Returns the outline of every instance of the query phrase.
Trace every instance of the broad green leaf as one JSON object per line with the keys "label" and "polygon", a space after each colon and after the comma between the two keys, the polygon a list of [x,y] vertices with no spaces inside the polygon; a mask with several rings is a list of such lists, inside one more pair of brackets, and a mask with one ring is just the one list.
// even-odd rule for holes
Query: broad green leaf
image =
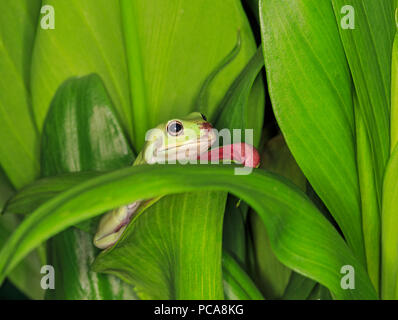
{"label": "broad green leaf", "polygon": [[265,300],[261,293],[251,279],[244,270],[234,258],[229,253],[224,250],[222,255],[223,259],[223,268],[224,290],[227,297],[231,300]]}
{"label": "broad green leaf", "polygon": [[[391,96],[390,92],[391,84],[391,56],[393,41],[396,29],[394,15],[396,0],[385,0],[381,1],[365,0],[332,0],[332,2],[341,39],[350,68],[354,85],[358,98],[358,104],[370,142],[370,147],[375,175],[376,190],[378,194],[378,201],[381,205],[381,197],[382,181],[386,164],[388,160],[390,151],[389,121]],[[354,9],[354,29],[348,29],[341,27],[347,23],[346,19],[350,17],[348,13]],[[352,7],[349,11],[345,11],[348,7]]]}
{"label": "broad green leaf", "polygon": [[206,191],[198,193],[180,194],[163,198],[152,206],[130,223],[120,240],[110,249],[102,252],[97,258],[93,266],[94,271],[112,274],[135,286],[139,297],[147,299],[223,299],[223,289],[221,263],[222,243],[222,225],[226,194]]}
{"label": "broad green leaf", "polygon": [[398,253],[397,249],[398,245],[398,236],[397,232],[398,218],[397,210],[398,188],[398,148],[397,146],[392,154],[386,169],[383,188],[382,219],[382,263],[382,272],[381,295],[383,299],[398,299]]}
{"label": "broad green leaf", "polygon": [[49,253],[48,258],[50,263],[54,266],[55,271],[55,281],[56,285],[55,290],[51,290],[50,295],[45,298],[49,299],[89,300],[108,300],[112,299],[119,300],[135,300],[136,298],[132,287],[115,277],[97,273],[90,271],[91,265],[100,250],[94,247],[92,243],[92,235],[80,230],[72,228],[57,235],[49,241]]}
{"label": "broad green leaf", "polygon": [[[97,172],[82,172],[78,173],[75,173],[43,178],[28,186],[22,189],[16,196],[12,198],[7,207],[5,212],[28,214],[32,212],[42,204],[59,194],[82,182],[99,175]],[[232,300],[233,297],[242,299],[245,298],[250,299],[254,297],[248,296],[246,292],[252,287],[251,283],[247,284],[246,277],[242,276],[242,280],[239,275],[243,270],[239,272],[237,277],[232,277],[233,271],[237,268],[241,268],[230,258],[227,262],[224,258],[223,268],[228,270],[233,269],[227,275],[224,271],[224,290],[227,290]],[[77,237],[78,235],[77,231],[73,231],[68,237]],[[81,286],[77,286],[77,289],[71,288],[69,289],[81,290]],[[245,289],[248,285],[250,287],[246,290],[242,291],[242,285]],[[84,234],[80,234],[79,237],[85,237]],[[65,239],[65,234],[60,239]],[[73,251],[69,254],[74,255]],[[56,242],[60,242],[60,240],[56,240]],[[86,271],[82,274],[86,275]],[[65,276],[63,272],[61,276]],[[85,250],[88,249],[86,245]],[[85,221],[91,221],[91,219]],[[95,293],[96,291],[91,291]]]}
{"label": "broad green leaf", "polygon": [[[376,299],[376,294],[363,267],[338,233],[300,190],[283,179],[259,169],[248,175],[234,175],[234,169],[224,166],[181,166],[143,165],[124,169],[96,178],[79,185],[47,202],[28,217],[14,233],[0,252],[0,280],[3,281],[5,277],[25,255],[43,241],[72,225],[93,217],[113,208],[129,203],[138,199],[146,199],[166,194],[196,191],[205,189],[229,191],[249,204],[261,217],[267,229],[272,247],[279,260],[292,269],[327,286],[337,299]],[[340,270],[343,265],[352,265],[356,270],[356,290],[343,290],[340,285],[341,277]],[[158,285],[158,290],[163,290],[169,284],[161,281]]]}
{"label": "broad green leaf", "polygon": [[32,115],[29,80],[30,74],[31,55],[41,0],[24,0],[14,1],[0,0],[0,94],[1,98],[0,105],[0,163],[13,185],[18,188],[32,181],[37,177],[39,169],[38,156],[38,136]]}
{"label": "broad green leaf", "polygon": [[293,272],[291,275],[288,283],[282,297],[283,300],[306,300],[314,289],[316,287],[317,283],[312,280],[301,275],[297,273]]}
{"label": "broad green leaf", "polygon": [[[39,255],[39,250],[36,250],[29,254],[11,273],[8,278],[15,286],[27,296],[33,299],[42,299],[44,295],[44,291],[40,286],[40,266],[41,268],[40,262],[43,262]],[[20,224],[21,218],[15,216],[0,214],[0,247],[2,247],[16,227]],[[2,211],[4,206],[7,201],[15,192],[0,166],[0,212]]]}
{"label": "broad green leaf", "polygon": [[331,2],[312,0],[282,2],[278,0],[260,0],[260,14],[263,46],[269,91],[275,115],[288,146],[301,169],[315,190],[327,207],[339,225],[349,245],[360,260],[365,264],[365,256],[362,231],[359,189],[355,153],[355,132],[351,80],[348,66],[340,39]]}
{"label": "broad green leaf", "polygon": [[113,109],[112,103],[101,80],[98,75],[94,74],[79,78],[72,78],[64,82],[57,91],[52,101],[43,129],[41,151],[41,170],[43,175],[47,176],[64,173],[82,171],[102,171],[120,168],[133,163],[134,156]]}
{"label": "broad green leaf", "polygon": [[231,51],[224,57],[210,74],[206,78],[201,87],[198,95],[195,102],[196,106],[199,111],[206,110],[207,108],[209,88],[212,82],[221,71],[234,60],[239,53],[241,48],[241,39],[240,32],[238,29],[237,36],[237,40],[235,45]]}
{"label": "broad green leaf", "polygon": [[[22,292],[28,297],[32,299],[39,300],[43,299],[45,291],[41,287],[40,282],[43,275],[40,272],[41,266],[45,264],[39,254],[39,250],[35,250],[25,257],[12,272],[8,275],[8,279]],[[20,217],[6,214],[8,215],[0,215],[0,249],[4,245],[11,234],[17,228],[21,221]]]}
{"label": "broad green leaf", "polygon": [[[207,77],[236,44],[236,34],[240,29],[241,41],[241,49],[237,57],[217,75],[209,88],[207,105],[202,111],[211,121],[218,105],[231,84],[257,49],[249,23],[239,0],[150,1],[144,0],[135,1],[122,1],[123,17],[123,25],[125,30],[130,80],[131,94],[133,98],[133,117],[136,128],[134,143],[135,150],[140,150],[145,141],[145,134],[147,130],[169,119],[183,116],[198,108],[195,104],[199,90]],[[256,101],[261,96],[261,92],[256,94]],[[263,106],[255,105],[261,110]],[[258,86],[256,90],[263,90]]]}
{"label": "broad green leaf", "polygon": [[328,289],[321,285],[317,284],[312,291],[308,297],[308,300],[331,300],[333,299]]}
{"label": "broad green leaf", "polygon": [[[98,78],[90,77],[76,80],[61,86],[54,99],[43,129],[43,149],[42,163],[44,174],[57,174],[61,172],[100,169],[113,169],[131,164],[131,153],[118,124],[112,117],[110,103]],[[177,248],[175,252],[182,253],[179,261],[183,264],[190,259],[197,261],[203,261],[204,275],[209,274],[211,266],[217,268],[217,263],[221,263],[220,253],[214,257],[207,256],[204,260],[193,249],[193,258],[185,254],[183,248]],[[207,295],[199,289],[186,284],[195,283],[187,281],[185,274],[189,277],[193,270],[187,269],[180,280],[174,284],[178,294],[188,298],[190,293]],[[91,251],[85,250],[86,259],[70,259],[70,257],[63,259],[62,254],[55,254],[54,258],[66,268],[66,261],[71,260],[78,266],[92,260],[91,254],[95,253],[91,238],[87,246]],[[70,274],[64,280],[64,290],[57,297],[72,299],[77,297],[84,292],[75,293],[67,283],[76,282],[77,277]],[[213,218],[223,214],[223,206],[218,205],[212,211],[207,207],[198,207],[197,211],[202,219],[207,215]],[[169,228],[165,228],[169,212],[176,211],[183,215],[183,210],[170,208],[166,205],[161,212],[167,217],[161,228],[170,234]],[[55,247],[54,252],[62,252],[68,248],[63,248],[64,241],[58,241],[58,235],[51,243]],[[220,197],[213,194],[208,201],[225,203],[225,195]],[[200,226],[202,225],[192,220],[181,232],[174,231],[184,239],[183,230],[189,230],[189,225]],[[208,246],[218,248],[207,234],[208,230],[203,229],[203,238],[210,240]],[[215,298],[222,298],[222,282],[219,280],[219,288],[215,296],[208,296]],[[217,282],[217,273],[213,273],[215,278],[208,279],[207,283],[211,284],[210,290],[214,290],[213,284]],[[59,237],[73,238],[75,230],[69,230]],[[87,281],[95,285],[97,276],[91,272]],[[139,288],[140,294],[151,295],[152,291]],[[88,292],[81,298],[92,298],[98,294]],[[148,225],[154,226],[153,217],[150,213],[144,216],[150,218]],[[102,276],[103,282],[100,287],[106,286],[107,277]],[[132,245],[128,244],[128,250],[134,250],[135,240]],[[74,252],[77,248],[71,244],[69,251]],[[187,200],[193,202],[192,194]],[[199,230],[188,235],[197,235]],[[98,104],[101,105],[102,110],[98,110]],[[188,215],[193,216],[190,208]],[[68,120],[71,113],[73,120]],[[202,201],[201,197],[197,196],[197,200]],[[110,255],[112,261],[117,259]],[[188,290],[185,294],[179,291]],[[67,146],[75,146],[72,150]],[[173,298],[173,292],[168,298]],[[140,233],[144,229],[138,228]],[[219,231],[213,234],[221,234]],[[220,246],[222,241],[218,239]],[[122,256],[128,256],[124,252]],[[141,269],[146,270],[145,265]],[[62,155],[57,157],[57,153]],[[221,271],[218,276],[221,277]]]}
{"label": "broad green leaf", "polygon": [[277,174],[281,175],[290,180],[302,190],[305,191],[306,189],[306,178],[297,164],[290,151],[282,134],[278,134],[267,142],[261,157],[261,162],[260,166],[265,169]]}
{"label": "broad green leaf", "polygon": [[[54,9],[55,29],[38,29],[33,55],[32,68],[32,82],[31,80],[33,105],[36,121],[41,132],[50,102],[61,83],[73,76],[82,76],[94,72],[100,75],[117,110],[125,130],[131,135],[133,130],[133,122],[130,101],[128,82],[128,77],[125,50],[123,43],[119,2],[106,0],[43,0],[41,5],[51,5]],[[41,18],[45,18],[45,14],[41,14]]]}
{"label": "broad green leaf", "polygon": [[[63,174],[39,179],[23,188],[14,196],[8,201],[6,206],[3,211],[6,213],[29,215],[41,205],[50,200],[57,195],[91,178],[99,176],[103,173],[93,171],[91,172],[82,172]],[[74,226],[90,234],[94,235],[97,228],[100,216],[92,219],[84,221]]]}
{"label": "broad green leaf", "polygon": [[396,248],[398,244],[397,229],[397,204],[398,190],[397,186],[398,172],[398,144],[397,146],[398,135],[397,127],[398,121],[398,93],[397,89],[398,85],[397,78],[398,72],[398,63],[397,65],[398,51],[397,47],[398,45],[397,35],[396,33],[393,47],[392,58],[391,107],[391,156],[386,169],[384,177],[383,192],[382,215],[382,272],[381,295],[383,299],[398,299],[398,256]]}
{"label": "broad green leaf", "polygon": [[[128,59],[127,64],[128,69],[130,95],[132,102],[132,113],[134,121],[133,136],[135,137],[134,141],[142,141],[145,133],[148,129],[148,100],[145,85],[145,81],[142,55],[144,54],[140,47],[140,40],[137,21],[136,17],[139,12],[135,12],[134,3],[133,1],[125,0],[120,0],[121,22],[123,33],[126,55]],[[143,143],[139,142],[135,144],[138,151],[142,148]]]}
{"label": "broad green leaf", "polygon": [[15,192],[15,191],[9,180],[0,165],[0,215],[6,205],[7,201],[12,197]]}
{"label": "broad green leaf", "polygon": [[[351,72],[356,93],[355,102],[355,108],[358,115],[361,128],[358,134],[358,167],[362,198],[364,238],[367,256],[368,270],[373,282],[377,287],[379,275],[379,239],[380,235],[379,226],[379,215],[382,199],[383,178],[390,151],[390,127],[391,79],[391,59],[393,43],[396,30],[396,26],[394,22],[394,13],[396,5],[396,0],[375,1],[369,0],[332,0],[340,35]],[[349,13],[355,14],[354,29],[343,29],[346,18],[353,20]]]}
{"label": "broad green leaf", "polygon": [[250,257],[250,232],[247,218],[249,209],[246,203],[241,201],[232,195],[229,195],[225,207],[223,227],[223,248],[229,250],[237,261],[246,267],[249,265]]}
{"label": "broad green leaf", "polygon": [[[58,194],[71,188],[81,182],[89,180],[87,179],[100,175],[96,172],[83,172],[79,173],[67,174],[51,177],[43,178],[24,188],[10,201],[6,209],[6,212],[29,214],[42,204],[54,197]],[[78,235],[74,229],[70,231],[61,233],[60,241],[56,235],[53,246],[59,249],[61,257],[66,249],[69,253],[68,262],[74,261],[71,256],[76,258],[72,250],[66,246],[64,247],[61,245],[65,244],[65,239],[71,238],[73,239],[77,237],[81,238],[80,243],[86,238],[83,234]],[[90,219],[76,225],[80,229],[82,229],[89,233],[91,238],[98,222],[96,219]],[[67,290],[73,294],[67,297],[71,298],[75,295],[70,281],[57,281],[65,284]],[[163,209],[162,214],[168,215],[170,210],[172,213],[176,209],[171,208],[166,210]],[[53,297],[62,298],[63,291],[57,287],[56,293],[60,292],[61,296],[53,295]],[[184,195],[179,196],[180,201],[186,201]],[[88,297],[82,294],[81,297],[94,299],[96,296]],[[85,244],[85,252],[89,251],[89,246]],[[97,294],[97,290],[86,293],[89,294]],[[217,198],[212,196],[209,201],[213,201]],[[75,291],[81,290],[80,283]],[[207,255],[204,261],[210,261]],[[200,213],[202,214],[204,210],[200,207]],[[92,281],[92,285],[96,285],[96,281]],[[62,276],[64,278],[68,276],[63,273]],[[166,206],[163,201],[162,208]],[[193,199],[192,195],[187,199]],[[200,201],[203,201],[203,197],[200,197]],[[85,275],[83,280],[87,280]],[[191,215],[190,210],[187,214]],[[211,216],[215,213],[210,212]],[[169,222],[167,220],[165,224]],[[58,250],[52,250],[56,252]]]}
{"label": "broad green leaf", "polygon": [[[41,168],[44,176],[64,174],[63,179],[58,176],[49,180],[58,182],[53,193],[60,192],[60,189],[70,187],[72,183],[77,183],[76,179],[86,180],[92,173],[73,175],[69,173],[87,170],[107,171],[127,166],[133,162],[133,155],[116,115],[109,97],[99,76],[94,74],[80,78],[73,78],[64,82],[57,91],[53,99],[43,127],[42,136],[42,149]],[[58,270],[56,278],[57,287],[45,298],[50,299],[129,299],[133,298],[131,287],[111,276],[103,275],[90,271],[90,266],[99,252],[93,245],[91,233],[87,233],[73,228],[70,228],[50,239],[49,244],[49,262]],[[48,182],[44,189],[48,191]],[[66,180],[70,185],[65,185]]]}
{"label": "broad green leaf", "polygon": [[398,36],[396,32],[393,46],[392,57],[392,70],[391,81],[391,118],[390,122],[391,128],[391,154],[398,142]]}
{"label": "broad green leaf", "polygon": [[55,196],[75,186],[80,183],[88,180],[91,178],[101,175],[102,173],[91,171],[93,172],[84,172],[70,173],[47,177],[37,180],[21,189],[17,194],[10,199],[4,209],[5,213],[21,214],[26,215],[31,213],[41,205]]}
{"label": "broad green leaf", "polygon": [[264,64],[264,60],[261,46],[232,84],[221,102],[219,108],[214,125],[220,130],[224,128],[233,129],[253,129],[253,145],[257,146],[259,142],[261,134],[261,131],[257,129],[262,127],[264,115],[264,98],[263,91],[258,91],[259,98],[250,105],[249,100],[250,94],[254,86],[263,84],[261,77],[257,77]]}
{"label": "broad green leaf", "polygon": [[[263,66],[264,62],[261,49],[258,50],[231,85],[218,107],[214,119],[214,127],[220,130],[229,129],[233,139],[233,129],[253,129],[253,136],[249,137],[244,134],[241,135],[240,139],[251,139],[246,141],[257,146],[259,142],[261,131],[257,129],[262,127],[264,115],[264,109],[260,107],[264,104],[263,81],[258,74]],[[242,263],[246,265],[250,254],[249,235],[247,232],[246,218],[249,207],[243,203],[238,204],[240,200],[230,195],[227,202],[226,213],[224,217],[223,240],[224,248],[228,248],[234,252],[236,258]],[[203,110],[206,105],[208,89],[215,76],[233,60],[239,51],[241,44],[240,36],[238,33],[238,42],[234,49],[227,55],[216,69],[209,75],[201,89],[197,101],[199,110]],[[225,145],[228,142],[222,141]]]}
{"label": "broad green leaf", "polygon": [[[254,271],[256,282],[261,289],[267,299],[278,299],[282,297],[292,272],[277,259],[271,247],[267,231],[265,227],[257,213],[253,212],[250,215],[252,235],[254,243],[255,257]],[[268,141],[264,149],[261,159],[261,167],[275,173],[283,176],[293,182],[304,191],[306,186],[306,179],[291,154],[284,140],[283,136],[279,134]]]}
{"label": "broad green leaf", "polygon": [[273,250],[266,227],[263,222],[261,217],[254,212],[250,213],[250,223],[253,240],[254,254],[254,263],[252,270],[254,280],[266,299],[279,299],[281,298],[288,283],[292,271],[279,261]]}
{"label": "broad green leaf", "polygon": [[[366,129],[360,110],[355,109],[356,125],[357,160],[361,195],[362,215],[362,223],[367,266],[368,273],[377,292],[379,291],[380,264],[381,230],[381,209],[379,206],[375,178],[375,173],[373,169],[370,141]],[[358,102],[355,95],[354,100],[355,106]]]}

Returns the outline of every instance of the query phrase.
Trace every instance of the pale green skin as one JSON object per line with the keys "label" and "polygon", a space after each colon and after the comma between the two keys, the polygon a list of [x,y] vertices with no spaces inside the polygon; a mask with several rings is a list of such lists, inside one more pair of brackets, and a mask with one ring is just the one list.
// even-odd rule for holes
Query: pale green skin
{"label": "pale green skin", "polygon": [[[202,118],[201,113],[195,112],[182,119],[173,119],[165,123],[159,125],[147,134],[146,139],[146,143],[143,149],[134,161],[133,165],[151,164],[159,162],[162,159],[173,160],[177,154],[179,161],[192,159],[196,158],[195,153],[187,154],[187,148],[198,148],[196,155],[206,152],[215,141],[216,136],[213,130],[200,129],[205,124],[209,123]],[[94,245],[102,249],[112,246],[120,237],[128,224],[125,225],[116,232],[113,231],[136,212],[142,203],[141,199],[129,205],[118,208],[111,211],[104,215],[101,219],[96,233],[94,237]],[[167,131],[167,126],[170,122],[177,120],[183,125],[184,130],[179,135],[175,136],[170,135]]]}

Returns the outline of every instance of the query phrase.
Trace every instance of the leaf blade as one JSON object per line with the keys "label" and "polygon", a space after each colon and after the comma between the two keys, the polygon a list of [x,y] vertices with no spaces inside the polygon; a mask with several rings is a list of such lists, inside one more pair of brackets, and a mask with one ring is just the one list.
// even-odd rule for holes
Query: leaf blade
{"label": "leaf blade", "polygon": [[55,30],[38,29],[37,36],[33,53],[31,86],[33,108],[37,125],[41,132],[51,100],[60,84],[72,76],[81,76],[95,72],[100,75],[116,108],[124,128],[131,138],[133,129],[131,113],[125,50],[123,43],[120,14],[119,1],[113,2],[101,0],[97,1],[90,0],[83,2],[74,0],[70,1],[66,0],[44,0],[43,5],[52,5],[55,13]]}
{"label": "leaf blade", "polygon": [[223,260],[224,288],[229,286],[230,295],[239,299],[240,300],[264,300],[263,296],[256,286],[252,280],[231,254],[224,250],[223,253]]}
{"label": "leaf blade", "polygon": [[[194,191],[204,187],[213,190],[227,190],[240,197],[254,208],[260,214],[270,233],[270,240],[279,259],[291,268],[318,281],[328,287],[338,299],[349,298],[376,298],[376,294],[364,269],[335,230],[302,193],[288,183],[260,170],[256,170],[249,176],[233,176],[234,170],[220,166],[216,168],[209,166],[192,167],[172,166],[135,166],[93,179],[66,192],[43,205],[20,226],[0,253],[0,275],[2,279],[23,256],[43,240],[69,226],[136,199],[151,198],[159,194],[165,194]],[[361,290],[343,290],[340,286],[339,269],[346,264],[353,265],[356,271],[356,284],[360,283]],[[282,234],[271,233],[274,230],[280,230],[280,224],[287,226]],[[180,180],[185,171],[186,175],[186,184],[182,187]],[[102,203],[93,200],[100,194],[104,195]],[[149,177],[163,176],[155,180]],[[276,204],[281,210],[276,210]],[[114,185],[118,185],[117,192]]]}
{"label": "leaf blade", "polygon": [[292,2],[288,4],[273,0],[261,0],[260,5],[260,14],[264,55],[270,94],[276,118],[288,145],[301,169],[317,193],[329,209],[342,230],[350,246],[364,264],[365,256],[361,222],[360,197],[356,164],[354,139],[355,133],[351,81],[349,70],[340,41],[333,10],[329,2],[309,1]]}
{"label": "leaf blade", "polygon": [[387,166],[384,180],[383,191],[382,222],[382,271],[381,295],[383,299],[395,299],[398,297],[397,293],[398,273],[398,254],[396,249],[398,244],[396,229],[398,221],[396,202],[398,195],[398,186],[396,182],[398,178],[398,147],[396,147],[391,157]]}
{"label": "leaf blade", "polygon": [[35,179],[38,175],[39,168],[38,155],[38,136],[32,115],[29,80],[30,76],[30,53],[33,45],[38,14],[41,1],[34,0],[32,1],[15,1],[11,3],[3,0],[0,4],[0,70],[1,74],[0,81],[0,94],[2,98],[0,104],[0,147],[0,163],[14,186],[19,188]]}
{"label": "leaf blade", "polygon": [[49,176],[64,173],[83,171],[103,171],[115,169],[132,164],[134,160],[134,155],[125,136],[103,83],[97,74],[91,74],[83,77],[67,79],[58,89],[52,101],[43,127],[41,153],[41,168],[43,176]]}
{"label": "leaf blade", "polygon": [[376,188],[379,205],[381,204],[381,197],[384,171],[389,157],[390,149],[389,123],[391,98],[390,94],[391,60],[391,53],[396,27],[394,21],[395,0],[379,1],[372,1],[366,0],[362,1],[352,0],[348,1],[332,0],[337,22],[339,22],[341,8],[348,5],[355,9],[355,23],[357,27],[352,30],[345,30],[339,28],[340,36],[350,68],[358,100],[358,106],[363,118],[365,126],[370,142],[372,153],[373,170],[375,171],[375,178]]}

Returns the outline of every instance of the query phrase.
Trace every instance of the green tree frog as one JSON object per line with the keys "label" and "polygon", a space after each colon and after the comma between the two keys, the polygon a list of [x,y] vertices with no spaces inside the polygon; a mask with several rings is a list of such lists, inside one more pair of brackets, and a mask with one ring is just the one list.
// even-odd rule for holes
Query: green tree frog
{"label": "green tree frog", "polygon": [[[146,136],[146,143],[143,149],[137,157],[133,165],[161,163],[175,161],[186,161],[196,159],[202,154],[206,152],[216,140],[217,136],[211,125],[207,120],[205,116],[197,112],[189,114],[185,119],[174,119],[159,125],[155,128],[149,131]],[[102,249],[112,246],[120,237],[138,208],[143,205],[143,201],[139,200],[127,205],[113,210],[105,214],[101,219],[93,241],[95,246]]]}

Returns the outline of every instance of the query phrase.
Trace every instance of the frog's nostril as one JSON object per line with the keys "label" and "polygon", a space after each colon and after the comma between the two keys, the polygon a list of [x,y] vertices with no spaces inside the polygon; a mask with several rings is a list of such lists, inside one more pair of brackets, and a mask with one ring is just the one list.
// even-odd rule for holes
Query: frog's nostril
{"label": "frog's nostril", "polygon": [[211,124],[207,122],[203,123],[202,123],[200,127],[200,129],[212,130],[211,129],[213,128]]}

